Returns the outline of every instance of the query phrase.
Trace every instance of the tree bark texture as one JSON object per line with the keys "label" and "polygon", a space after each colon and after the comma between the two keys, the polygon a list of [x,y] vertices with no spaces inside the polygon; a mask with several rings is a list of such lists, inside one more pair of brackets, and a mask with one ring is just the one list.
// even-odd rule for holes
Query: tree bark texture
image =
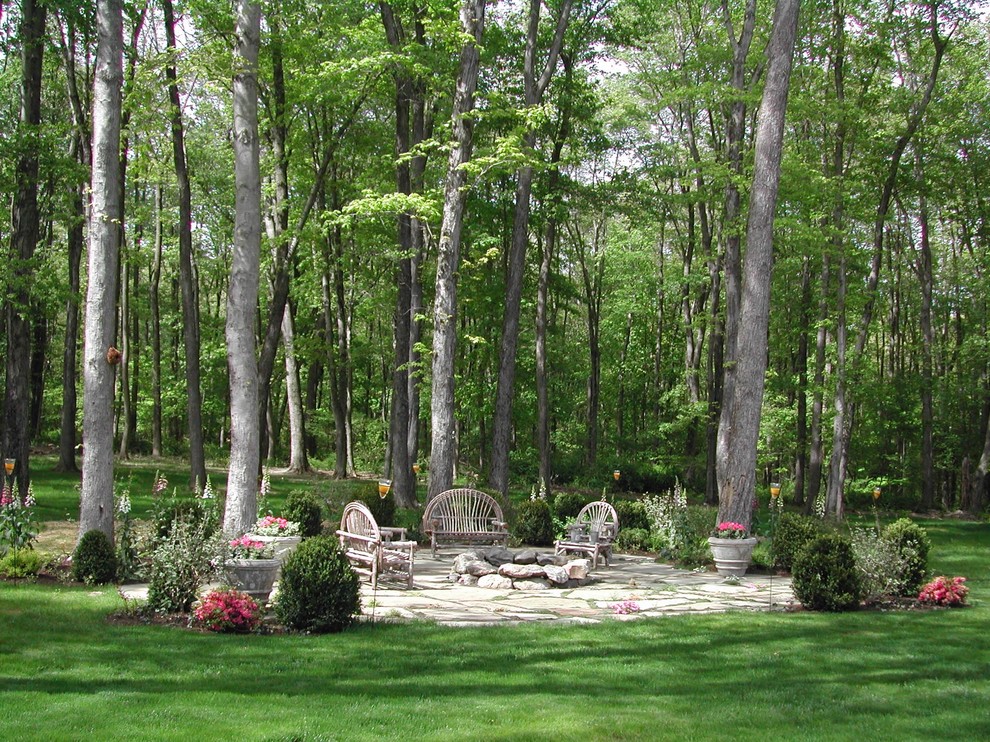
{"label": "tree bark texture", "polygon": [[734,365],[726,369],[727,382],[731,377],[731,392],[723,407],[718,439],[719,520],[740,522],[748,528],[751,523],[759,431],[767,361],[770,285],[773,256],[773,230],[780,174],[784,126],[800,0],[778,0],[768,52],[768,74],[760,109],[756,135],[754,171],[747,225],[747,250],[743,273],[742,294]]}
{"label": "tree bark texture", "polygon": [[483,37],[486,0],[464,0],[460,9],[461,31],[471,39],[462,46],[452,114],[454,142],[449,158],[444,193],[444,207],[438,249],[434,312],[431,417],[432,434],[428,494],[429,499],[452,487],[457,450],[455,384],[457,325],[457,276],[460,259],[460,245],[466,197],[467,175],[464,166],[471,158],[473,127],[471,117],[479,72],[480,44]]}
{"label": "tree bark texture", "polygon": [[123,35],[121,0],[101,0],[97,5],[98,51],[93,93],[93,123],[91,193],[89,228],[88,280],[83,361],[84,400],[83,421],[84,444],[79,537],[91,530],[100,529],[113,541],[113,405],[115,363],[120,353],[112,347],[115,330],[115,309],[120,243],[120,145]]}
{"label": "tree bark texture", "polygon": [[258,368],[256,352],[255,327],[259,286],[261,227],[261,192],[259,155],[257,66],[260,42],[260,4],[254,0],[239,0],[236,7],[235,73],[233,83],[235,194],[235,215],[233,253],[227,303],[226,333],[228,366],[230,382],[231,442],[224,530],[231,535],[243,534],[254,523],[257,513],[257,481],[260,457],[260,437],[258,411]]}

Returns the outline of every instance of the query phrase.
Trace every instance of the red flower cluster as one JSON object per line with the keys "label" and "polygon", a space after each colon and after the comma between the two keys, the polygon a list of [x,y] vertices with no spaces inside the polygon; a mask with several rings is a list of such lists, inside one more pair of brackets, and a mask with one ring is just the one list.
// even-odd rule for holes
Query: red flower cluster
{"label": "red flower cluster", "polygon": [[959,606],[965,604],[969,588],[964,585],[966,578],[960,576],[949,578],[942,576],[938,576],[923,587],[918,597],[919,601],[924,604],[943,606]]}
{"label": "red flower cluster", "polygon": [[195,619],[212,631],[246,633],[254,630],[261,622],[259,605],[248,595],[234,590],[212,590],[194,611]]}

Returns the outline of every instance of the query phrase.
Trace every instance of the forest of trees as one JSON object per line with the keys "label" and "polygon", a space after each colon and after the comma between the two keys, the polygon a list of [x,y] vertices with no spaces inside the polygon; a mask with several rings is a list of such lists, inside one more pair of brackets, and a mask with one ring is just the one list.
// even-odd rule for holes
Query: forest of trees
{"label": "forest of trees", "polygon": [[[603,486],[619,468],[629,489],[655,490],[679,479],[712,504],[719,499],[719,462],[748,406],[756,411],[756,482],[782,481],[798,506],[823,500],[833,516],[876,485],[906,507],[982,510],[990,458],[990,224],[990,199],[982,192],[990,167],[990,26],[980,0],[807,0],[800,4],[792,55],[784,28],[797,12],[797,0],[53,0],[0,0],[0,177],[12,216],[1,221],[4,360],[1,456],[18,459],[18,483],[27,487],[31,449],[57,450],[60,468],[112,469],[112,456],[180,456],[189,461],[189,484],[205,483],[206,461],[231,461],[228,497],[250,505],[259,464],[389,476],[398,505],[414,505],[412,463],[422,461],[434,493],[467,476],[498,491],[538,484]],[[774,144],[770,113],[786,114]],[[89,432],[104,405],[106,432]]]}

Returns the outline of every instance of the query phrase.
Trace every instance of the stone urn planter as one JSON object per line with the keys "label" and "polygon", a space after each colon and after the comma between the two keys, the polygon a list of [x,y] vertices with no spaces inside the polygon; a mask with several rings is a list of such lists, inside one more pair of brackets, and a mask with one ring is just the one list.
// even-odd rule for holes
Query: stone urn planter
{"label": "stone urn planter", "polygon": [[709,537],[709,543],[719,575],[740,577],[744,575],[751,561],[753,549],[758,541],[755,537],[743,538],[744,539]]}
{"label": "stone urn planter", "polygon": [[275,558],[283,562],[299,544],[302,540],[302,536],[266,536],[249,533],[248,536],[255,541],[261,542],[271,547]]}
{"label": "stone urn planter", "polygon": [[224,565],[224,569],[227,579],[233,587],[247,593],[252,597],[261,602],[267,601],[279,573],[282,562],[279,558],[262,559],[232,558],[227,560]]}

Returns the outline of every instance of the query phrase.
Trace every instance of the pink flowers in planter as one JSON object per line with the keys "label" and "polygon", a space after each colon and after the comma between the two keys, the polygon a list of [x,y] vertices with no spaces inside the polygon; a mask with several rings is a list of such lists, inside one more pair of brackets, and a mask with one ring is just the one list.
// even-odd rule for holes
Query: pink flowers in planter
{"label": "pink flowers in planter", "polygon": [[943,576],[938,576],[923,587],[917,599],[923,604],[939,606],[959,606],[964,605],[969,591],[968,587],[964,584],[967,578],[959,576],[951,578]]}
{"label": "pink flowers in planter", "polygon": [[212,590],[194,611],[195,619],[212,631],[246,633],[254,630],[261,622],[261,611],[256,601],[247,594],[234,590]]}
{"label": "pink flowers in planter", "polygon": [[229,545],[232,558],[247,559],[266,559],[271,558],[271,551],[266,543],[254,539],[246,535],[229,541]]}
{"label": "pink flowers in planter", "polygon": [[730,539],[742,539],[747,537],[747,528],[738,522],[725,521],[718,524],[715,529],[713,536],[717,538]]}
{"label": "pink flowers in planter", "polygon": [[251,530],[254,535],[282,537],[299,535],[300,527],[299,523],[271,515],[267,515],[257,521],[255,525]]}

